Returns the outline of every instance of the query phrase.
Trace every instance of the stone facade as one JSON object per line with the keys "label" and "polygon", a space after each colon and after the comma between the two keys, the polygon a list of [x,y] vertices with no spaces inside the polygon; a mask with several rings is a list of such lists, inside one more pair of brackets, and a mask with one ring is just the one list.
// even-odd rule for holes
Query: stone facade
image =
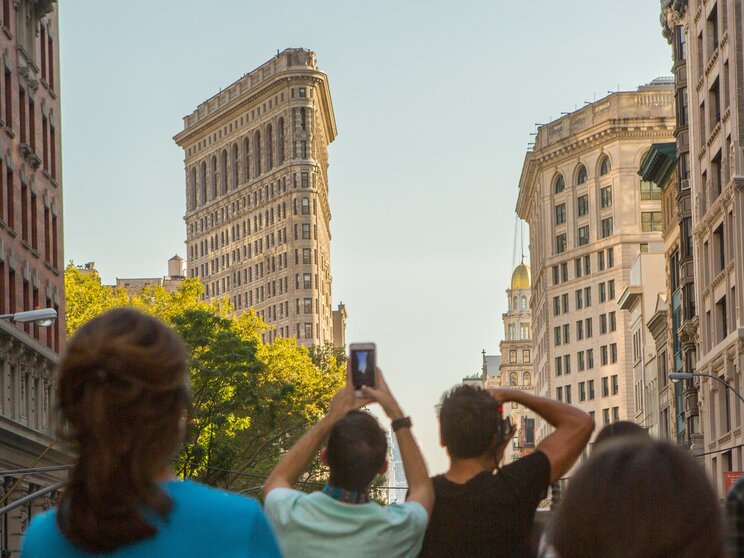
{"label": "stone facade", "polygon": [[[0,470],[5,471],[33,466],[46,467],[69,463],[71,459],[61,443],[56,443],[52,416],[54,385],[53,371],[64,343],[65,327],[63,266],[61,156],[60,146],[59,33],[56,3],[48,0],[0,0],[0,52],[4,69],[0,74],[0,188],[0,314],[47,307],[57,309],[58,318],[49,329],[32,325],[18,326],[0,319]],[[50,507],[54,496],[50,494],[0,516],[0,554],[18,557],[22,535],[33,513]],[[0,502],[11,503],[66,476],[63,470],[30,474],[10,492],[20,475],[6,474],[0,482]]]}
{"label": "stone facade", "polygon": [[124,289],[130,297],[138,296],[146,287],[163,287],[167,293],[174,293],[179,289],[185,278],[184,259],[175,254],[168,262],[168,275],[163,277],[143,278],[116,278],[116,282],[115,287]]}
{"label": "stone facade", "polygon": [[[531,296],[530,267],[521,262],[512,275],[510,287],[506,290],[508,309],[502,316],[504,326],[505,338],[500,344],[500,387],[523,390],[533,394],[533,344],[531,332],[531,313],[529,303]],[[511,447],[507,447],[504,454],[504,464],[510,463],[533,452],[535,447],[535,414],[528,409],[515,403],[508,403],[503,414],[508,414],[517,429]]]}
{"label": "stone facade", "polygon": [[[539,127],[534,148],[527,153],[521,175],[517,214],[530,224],[530,259],[532,266],[532,294],[531,303],[536,395],[563,400],[592,414],[600,428],[611,421],[634,419],[632,348],[629,316],[618,308],[617,297],[629,281],[631,267],[640,252],[651,243],[661,241],[661,209],[657,186],[641,180],[637,173],[642,158],[653,143],[673,141],[674,119],[674,94],[671,82],[660,79],[636,91],[614,93],[555,121]],[[549,425],[538,418],[537,443],[549,433]]]}
{"label": "stone facade", "polygon": [[194,112],[184,118],[184,130],[173,139],[184,149],[186,182],[187,276],[199,278],[205,284],[206,298],[229,297],[237,314],[253,308],[273,329],[265,335],[267,342],[278,336],[293,336],[306,345],[333,342],[330,254],[330,207],[328,201],[328,146],[336,136],[336,126],[327,76],[317,68],[314,52],[289,48],[201,104]]}

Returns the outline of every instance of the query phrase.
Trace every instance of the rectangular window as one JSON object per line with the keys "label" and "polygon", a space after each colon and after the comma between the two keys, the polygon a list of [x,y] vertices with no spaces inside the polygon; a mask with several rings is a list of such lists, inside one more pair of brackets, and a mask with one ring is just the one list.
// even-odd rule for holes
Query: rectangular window
{"label": "rectangular window", "polygon": [[612,186],[608,186],[600,189],[600,201],[602,209],[608,208],[612,206]]}
{"label": "rectangular window", "polygon": [[562,361],[561,357],[556,357],[555,360],[555,375],[557,376],[561,376],[562,374]]}
{"label": "rectangular window", "polygon": [[583,328],[584,324],[583,320],[578,320],[576,323],[576,333],[577,341],[583,340],[584,336],[584,330]]}
{"label": "rectangular window", "polygon": [[577,202],[578,216],[580,217],[588,215],[589,207],[588,195],[585,195],[578,197]]}
{"label": "rectangular window", "polygon": [[570,325],[568,324],[564,324],[563,327],[563,342],[565,343],[569,343],[570,341]]}
{"label": "rectangular window", "polygon": [[598,270],[602,272],[605,268],[605,255],[604,251],[599,251],[597,254],[598,266]]}
{"label": "rectangular window", "polygon": [[618,375],[612,375],[611,378],[611,391],[612,395],[617,395],[619,392]]}
{"label": "rectangular window", "polygon": [[569,311],[569,298],[568,293],[564,293],[561,297],[562,305],[562,309],[563,313],[568,313]]}
{"label": "rectangular window", "polygon": [[578,242],[579,246],[584,246],[589,244],[589,226],[585,225],[578,229]]}
{"label": "rectangular window", "polygon": [[313,324],[311,323],[305,323],[304,326],[304,338],[307,339],[312,339],[313,337]]}
{"label": "rectangular window", "polygon": [[591,307],[592,303],[591,291],[591,287],[585,287],[584,290],[584,302],[586,307]]}
{"label": "rectangular window", "polygon": [[575,263],[575,277],[579,279],[582,275],[583,268],[582,267],[582,260],[581,258],[577,258],[574,263]]}
{"label": "rectangular window", "polygon": [[615,298],[615,280],[609,280],[607,284],[608,286],[608,299],[610,300],[614,300]]}
{"label": "rectangular window", "polygon": [[612,410],[612,418],[613,422],[616,422],[620,420],[619,413],[619,407],[613,407]]}
{"label": "rectangular window", "polygon": [[592,322],[593,319],[591,317],[584,319],[585,325],[585,332],[586,338],[591,338],[593,334],[592,327],[593,323]]}
{"label": "rectangular window", "polygon": [[609,331],[612,332],[616,331],[617,324],[616,323],[616,313],[617,312],[613,311],[609,313]]}
{"label": "rectangular window", "polygon": [[602,282],[603,283],[599,283],[599,302],[602,303],[606,302],[607,298],[606,289],[606,283]]}
{"label": "rectangular window", "polygon": [[311,264],[311,250],[310,248],[307,248],[303,249],[303,264],[308,265],[306,264]]}
{"label": "rectangular window", "polygon": [[613,234],[613,217],[609,217],[601,220],[601,238],[607,238]]}
{"label": "rectangular window", "polygon": [[531,354],[529,349],[523,349],[523,362],[526,363],[530,363],[531,361]]}
{"label": "rectangular window", "polygon": [[302,224],[302,239],[310,239],[311,237],[311,228],[310,224],[304,223],[306,224]]}
{"label": "rectangular window", "polygon": [[594,380],[588,380],[587,384],[588,392],[588,399],[593,401],[595,397]]}
{"label": "rectangular window", "polygon": [[586,386],[585,382],[579,382],[578,386],[579,388],[579,401],[582,402],[586,400]]}
{"label": "rectangular window", "polygon": [[610,346],[610,362],[612,363],[616,363],[617,361],[617,344],[613,342]]}
{"label": "rectangular window", "polygon": [[606,250],[607,267],[610,268],[614,267],[614,247],[611,247]]}
{"label": "rectangular window", "polygon": [[553,312],[554,316],[560,315],[561,311],[560,301],[560,297],[559,296],[555,296],[554,298],[553,296]]}
{"label": "rectangular window", "polygon": [[609,381],[608,377],[602,377],[601,380],[602,393],[602,397],[608,397],[609,395]]}
{"label": "rectangular window", "polygon": [[303,276],[303,287],[304,289],[308,289],[312,288],[312,275],[309,273],[304,273]]}
{"label": "rectangular window", "polygon": [[568,385],[566,386],[565,387],[565,403],[567,404],[571,404],[572,394],[571,395],[572,387],[573,386]]}
{"label": "rectangular window", "polygon": [[567,245],[567,237],[566,233],[563,233],[555,236],[555,248],[557,255],[566,251]]}
{"label": "rectangular window", "polygon": [[640,184],[641,194],[641,200],[661,200],[661,189],[653,182],[649,181],[641,180]]}
{"label": "rectangular window", "polygon": [[589,256],[588,254],[584,256],[584,274],[588,276],[591,272],[591,261],[590,254]]}
{"label": "rectangular window", "polygon": [[603,408],[603,425],[606,425],[610,423],[610,419],[609,408],[605,408],[604,410]]}
{"label": "rectangular window", "polygon": [[586,352],[587,369],[592,370],[594,367],[593,349],[588,349]]}
{"label": "rectangular window", "polygon": [[568,263],[562,263],[561,266],[561,271],[562,281],[564,282],[568,281]]}
{"label": "rectangular window", "polygon": [[554,326],[554,345],[558,346],[561,345],[561,331],[560,326],[556,326],[555,328]]}
{"label": "rectangular window", "polygon": [[601,366],[605,366],[607,365],[609,360],[608,357],[608,347],[605,345],[600,347]]}
{"label": "rectangular window", "polygon": [[566,219],[566,206],[564,202],[554,207],[555,225],[565,224]]}
{"label": "rectangular window", "polygon": [[517,361],[517,351],[515,350],[510,350],[509,355],[509,362],[512,363],[516,363]]}
{"label": "rectangular window", "polygon": [[601,314],[600,317],[600,334],[606,334],[607,332],[607,315],[605,314]]}
{"label": "rectangular window", "polygon": [[581,372],[585,370],[585,352],[581,351],[577,353],[577,367],[579,372]]}
{"label": "rectangular window", "polygon": [[576,309],[579,310],[583,308],[583,293],[582,289],[579,289],[575,291],[576,304]]}
{"label": "rectangular window", "polygon": [[557,387],[556,390],[556,397],[557,401],[562,402],[563,402],[563,388],[561,387]]}
{"label": "rectangular window", "polygon": [[642,218],[642,232],[661,232],[663,229],[662,216],[662,212],[642,212],[641,216]]}

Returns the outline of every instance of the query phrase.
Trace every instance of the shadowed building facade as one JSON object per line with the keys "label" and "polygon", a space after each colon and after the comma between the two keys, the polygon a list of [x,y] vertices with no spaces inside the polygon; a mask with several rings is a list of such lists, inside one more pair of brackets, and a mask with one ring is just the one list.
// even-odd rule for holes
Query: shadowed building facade
{"label": "shadowed building facade", "polygon": [[301,49],[287,49],[198,106],[196,110],[184,118],[184,129],[173,139],[184,150],[186,187],[187,276],[199,278],[205,286],[205,299],[229,297],[237,315],[252,308],[273,329],[264,335],[266,341],[294,336],[305,346],[333,341],[333,332],[330,254],[330,207],[328,201],[328,146],[337,134],[327,75],[318,69],[314,52]]}

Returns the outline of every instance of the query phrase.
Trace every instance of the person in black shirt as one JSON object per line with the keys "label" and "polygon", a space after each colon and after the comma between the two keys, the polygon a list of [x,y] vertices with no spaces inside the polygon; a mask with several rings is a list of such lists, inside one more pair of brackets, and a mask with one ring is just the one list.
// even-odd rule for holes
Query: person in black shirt
{"label": "person in black shirt", "polygon": [[[570,469],[588,442],[594,427],[594,421],[583,411],[556,401],[540,398],[518,390],[500,389],[484,390],[470,386],[459,386],[445,396],[440,409],[440,428],[441,442],[450,456],[450,467],[446,474],[432,478],[436,499],[420,556],[425,558],[438,557],[500,557],[519,558],[531,556],[529,537],[536,507],[545,496],[548,486],[559,479]],[[500,469],[494,474],[513,431],[507,428],[502,418],[502,405],[507,402],[515,402],[532,410],[554,427],[555,431],[542,440],[534,453]]]}

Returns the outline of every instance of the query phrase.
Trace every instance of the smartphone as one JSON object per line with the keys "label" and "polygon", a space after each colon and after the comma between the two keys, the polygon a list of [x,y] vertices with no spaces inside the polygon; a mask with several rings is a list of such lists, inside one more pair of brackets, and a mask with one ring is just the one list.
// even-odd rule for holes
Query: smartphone
{"label": "smartphone", "polygon": [[356,391],[360,391],[362,386],[375,387],[376,369],[376,345],[373,343],[353,343],[349,345],[350,353],[350,362],[352,383]]}

